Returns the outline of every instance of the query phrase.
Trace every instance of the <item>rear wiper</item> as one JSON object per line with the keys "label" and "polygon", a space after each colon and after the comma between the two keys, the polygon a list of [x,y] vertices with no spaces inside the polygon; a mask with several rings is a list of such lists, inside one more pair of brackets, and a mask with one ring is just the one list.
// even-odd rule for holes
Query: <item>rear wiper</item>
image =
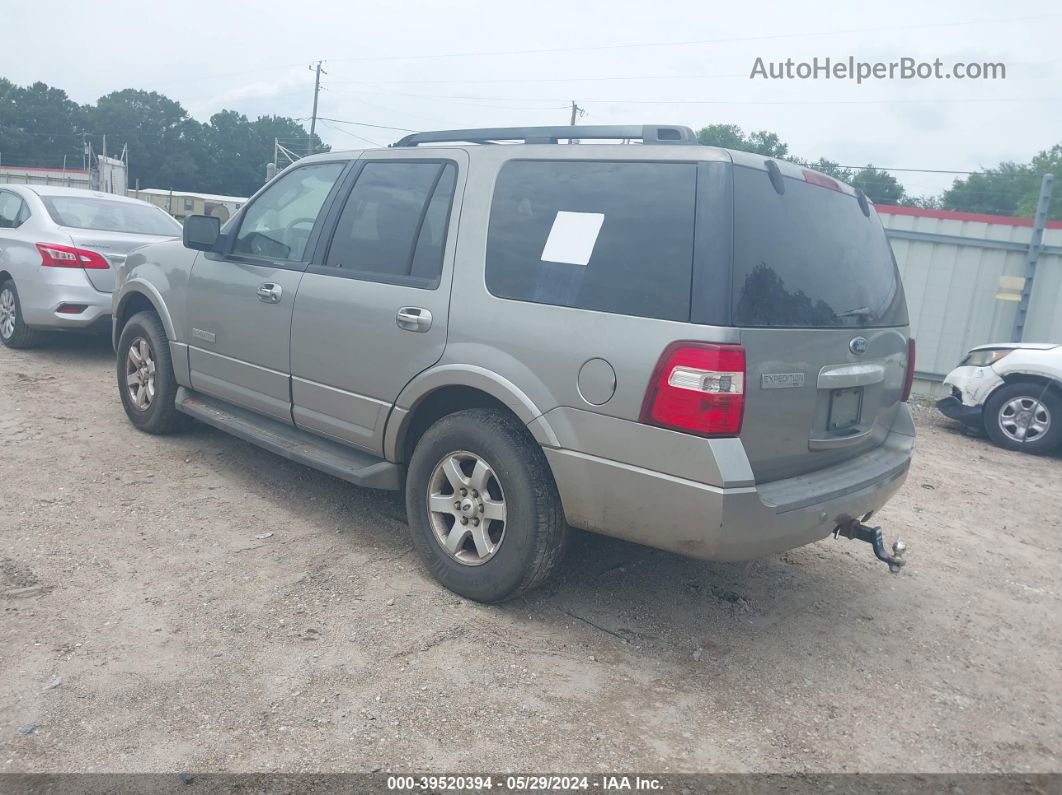
{"label": "rear wiper", "polygon": [[838,313],[835,313],[834,317],[840,319],[840,318],[855,317],[870,317],[873,313],[869,307],[864,306]]}

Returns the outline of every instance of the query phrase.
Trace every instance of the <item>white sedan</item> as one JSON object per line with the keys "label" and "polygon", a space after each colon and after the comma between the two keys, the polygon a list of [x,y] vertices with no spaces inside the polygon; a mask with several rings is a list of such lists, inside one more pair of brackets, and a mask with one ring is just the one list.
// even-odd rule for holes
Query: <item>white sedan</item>
{"label": "white sedan", "polygon": [[949,373],[943,382],[952,389],[952,394],[937,402],[938,409],[948,417],[985,430],[994,443],[1004,448],[1038,454],[1050,452],[1062,444],[1062,344],[1003,343],[979,346],[970,351],[958,367]]}

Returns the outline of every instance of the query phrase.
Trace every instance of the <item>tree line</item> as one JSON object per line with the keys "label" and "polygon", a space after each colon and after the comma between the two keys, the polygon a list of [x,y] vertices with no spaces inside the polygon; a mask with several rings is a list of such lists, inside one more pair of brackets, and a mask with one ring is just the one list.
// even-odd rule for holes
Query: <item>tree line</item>
{"label": "tree line", "polygon": [[[274,161],[274,139],[280,139],[303,155],[309,150],[308,133],[299,121],[284,116],[261,116],[253,121],[233,110],[221,110],[203,124],[192,117],[180,103],[157,92],[126,88],[100,97],[95,104],[81,105],[71,100],[63,90],[38,82],[22,88],[0,77],[0,164],[50,167],[81,168],[86,143],[99,155],[106,134],[108,155],[117,156],[128,146],[129,186],[202,192],[248,197],[264,183],[266,163]],[[313,152],[328,151],[329,147],[314,135]]]}
{"label": "tree line", "polygon": [[[297,119],[280,116],[261,116],[253,121],[235,110],[221,110],[204,123],[194,119],[180,103],[152,90],[124,89],[100,97],[95,104],[81,105],[71,100],[64,90],[39,82],[24,87],[0,77],[0,164],[47,166],[80,167],[87,142],[99,154],[105,133],[111,155],[128,146],[130,185],[241,196],[251,195],[264,181],[266,163],[273,160],[275,138],[299,153],[329,150],[315,134],[311,150],[306,129]],[[1062,143],[1036,154],[1028,163],[1005,162],[979,173],[959,177],[940,196],[911,196],[888,171],[869,165],[857,168],[844,167],[824,158],[814,160],[798,157],[776,133],[761,130],[747,133],[733,124],[710,124],[697,132],[700,143],[743,150],[804,164],[862,189],[873,202],[1007,215],[1033,215],[1043,174],[1050,171],[1062,180]],[[1062,219],[1062,201],[1054,201],[1050,217]]]}

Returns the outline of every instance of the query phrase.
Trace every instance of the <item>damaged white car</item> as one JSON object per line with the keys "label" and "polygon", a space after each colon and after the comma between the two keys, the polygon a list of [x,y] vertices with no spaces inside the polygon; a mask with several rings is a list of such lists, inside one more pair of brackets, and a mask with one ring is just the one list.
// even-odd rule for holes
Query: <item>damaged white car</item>
{"label": "damaged white car", "polygon": [[937,407],[945,416],[985,431],[994,443],[1004,448],[1038,454],[1050,452],[1062,444],[1062,344],[1003,343],[979,346],[970,351],[958,367],[947,375],[943,383],[951,388],[952,394],[938,401]]}

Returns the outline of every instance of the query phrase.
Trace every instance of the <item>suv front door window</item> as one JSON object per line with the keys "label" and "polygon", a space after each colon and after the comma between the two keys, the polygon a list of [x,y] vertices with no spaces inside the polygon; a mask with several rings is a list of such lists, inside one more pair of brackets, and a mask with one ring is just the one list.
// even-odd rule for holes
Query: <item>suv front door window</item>
{"label": "suv front door window", "polygon": [[257,257],[286,262],[303,262],[307,254],[308,242],[317,217],[344,164],[332,162],[308,165],[293,170],[283,175],[247,208],[232,248],[233,255]]}

